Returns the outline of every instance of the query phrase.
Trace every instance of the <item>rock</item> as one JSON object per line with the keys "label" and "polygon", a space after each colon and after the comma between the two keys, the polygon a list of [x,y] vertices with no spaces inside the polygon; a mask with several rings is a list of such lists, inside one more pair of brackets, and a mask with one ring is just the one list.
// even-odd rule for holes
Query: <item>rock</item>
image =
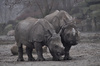
{"label": "rock", "polygon": [[73,7],[75,8],[72,8],[70,13],[72,14],[77,13],[79,13],[79,8],[77,7]]}
{"label": "rock", "polygon": [[7,34],[8,31],[13,30],[13,28],[12,24],[8,24],[4,29],[4,34]]}
{"label": "rock", "polygon": [[10,30],[9,32],[8,30],[7,36],[14,36],[15,34],[15,30]]}
{"label": "rock", "polygon": [[79,3],[78,6],[79,7],[87,7],[88,5],[88,3],[84,1],[83,1]]}
{"label": "rock", "polygon": [[96,5],[92,5],[88,8],[93,11],[95,10],[99,10],[100,8],[100,4],[94,4]]}
{"label": "rock", "polygon": [[96,20],[99,20],[100,22],[100,9],[92,12],[91,13],[90,15],[93,19],[95,16]]}
{"label": "rock", "polygon": [[99,2],[100,2],[100,0],[84,0],[88,3]]}
{"label": "rock", "polygon": [[86,0],[84,1],[90,5],[96,4],[100,3],[100,0]]}
{"label": "rock", "polygon": [[81,7],[83,14],[86,14],[90,12],[89,7],[83,7],[82,9]]}
{"label": "rock", "polygon": [[[16,42],[11,48],[11,53],[14,55],[18,55],[18,48],[16,44]],[[43,48],[43,52],[47,52],[47,47],[45,46],[41,47]],[[23,52],[25,55],[26,51],[26,46],[23,45]],[[36,53],[36,51],[37,50],[33,49],[33,53]]]}
{"label": "rock", "polygon": [[[16,44],[16,42],[11,48],[11,53],[14,55],[18,55],[18,48]],[[25,55],[26,49],[25,51],[26,47],[24,45],[23,48],[23,52]]]}
{"label": "rock", "polygon": [[92,16],[95,16],[96,18],[96,16],[100,17],[100,10],[97,10],[92,12]]}
{"label": "rock", "polygon": [[84,15],[81,13],[77,13],[73,15],[75,17],[79,19],[83,19]]}
{"label": "rock", "polygon": [[5,30],[8,29],[12,29],[12,24],[8,24],[5,28]]}

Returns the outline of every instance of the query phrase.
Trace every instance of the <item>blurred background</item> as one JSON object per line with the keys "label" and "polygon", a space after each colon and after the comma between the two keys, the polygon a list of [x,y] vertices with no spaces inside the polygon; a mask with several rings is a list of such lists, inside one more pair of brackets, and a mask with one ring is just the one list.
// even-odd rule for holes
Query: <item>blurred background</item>
{"label": "blurred background", "polygon": [[23,20],[28,17],[41,18],[42,18],[51,13],[55,11],[56,10],[64,10],[68,12],[71,16],[75,17],[77,22],[77,26],[81,32],[99,32],[100,30],[100,0],[0,0],[0,35],[5,35],[9,32],[7,31],[14,30],[15,25],[20,21]]}
{"label": "blurred background", "polygon": [[14,31],[16,24],[22,20],[23,20],[29,17],[38,18],[42,18],[51,13],[55,11],[56,10],[64,10],[70,14],[71,16],[75,17],[77,28],[78,26],[78,29],[81,33],[81,41],[90,41],[95,42],[99,41],[100,37],[99,38],[100,34],[100,0],[0,0],[0,42],[1,44],[5,44],[10,43],[11,45],[12,41],[14,44]]}

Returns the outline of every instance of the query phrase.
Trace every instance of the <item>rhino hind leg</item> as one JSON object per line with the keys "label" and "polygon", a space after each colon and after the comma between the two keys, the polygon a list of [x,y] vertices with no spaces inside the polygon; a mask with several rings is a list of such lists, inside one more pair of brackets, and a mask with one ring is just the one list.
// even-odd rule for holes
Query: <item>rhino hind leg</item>
{"label": "rhino hind leg", "polygon": [[24,61],[23,56],[23,50],[22,43],[20,47],[18,47],[18,57],[17,61]]}
{"label": "rhino hind leg", "polygon": [[29,47],[26,47],[26,52],[28,56],[28,61],[35,61],[35,60],[32,55],[32,51],[33,49]]}
{"label": "rhino hind leg", "polygon": [[34,42],[34,44],[38,57],[37,56],[37,61],[45,61],[44,56],[43,58],[43,53],[42,44],[38,42]]}
{"label": "rhino hind leg", "polygon": [[72,46],[66,46],[65,49],[65,53],[64,60],[72,60],[71,55],[70,57],[69,51],[71,47]]}

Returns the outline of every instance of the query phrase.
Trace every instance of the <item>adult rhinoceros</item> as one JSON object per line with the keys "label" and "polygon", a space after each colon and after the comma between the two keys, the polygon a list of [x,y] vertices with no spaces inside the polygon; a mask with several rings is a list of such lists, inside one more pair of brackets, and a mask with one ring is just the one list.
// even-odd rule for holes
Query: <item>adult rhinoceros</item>
{"label": "adult rhinoceros", "polygon": [[[79,37],[79,32],[74,24],[69,25],[71,24],[69,23],[73,23],[74,19],[75,18],[71,18],[73,17],[71,16],[66,12],[64,10],[58,11],[59,10],[55,11],[55,12],[50,14],[45,17],[44,18],[50,22],[54,27],[56,31],[56,33],[60,33],[58,32],[61,31],[61,36],[62,42],[65,48],[65,55],[64,60],[70,60],[71,58],[69,54],[69,49],[70,51],[71,46],[76,45]],[[70,25],[70,30],[69,28]]]}
{"label": "adult rhinoceros", "polygon": [[53,56],[53,60],[60,60],[59,58],[63,53],[64,55],[64,48],[61,42],[61,40],[60,35],[56,33],[53,27],[47,20],[43,19],[37,19],[39,20],[35,19],[28,19],[24,20],[18,23],[17,27],[16,25],[15,34],[15,39],[17,43],[18,49],[18,57],[17,61],[21,61],[25,60],[23,58],[23,52],[22,45],[24,44],[26,47],[26,52],[28,56],[28,60],[30,61],[34,61],[35,60],[32,55],[32,49],[35,48],[38,56],[37,60],[40,61],[41,61],[45,60],[42,54],[43,54],[42,47],[42,46],[46,45],[49,49],[52,56]]}

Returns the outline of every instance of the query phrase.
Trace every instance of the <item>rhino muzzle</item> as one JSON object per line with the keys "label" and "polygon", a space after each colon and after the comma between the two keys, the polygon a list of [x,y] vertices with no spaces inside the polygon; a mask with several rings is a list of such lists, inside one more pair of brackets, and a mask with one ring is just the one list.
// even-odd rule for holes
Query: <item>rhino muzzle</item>
{"label": "rhino muzzle", "polygon": [[71,41],[70,44],[73,45],[77,45],[78,44],[77,41]]}

